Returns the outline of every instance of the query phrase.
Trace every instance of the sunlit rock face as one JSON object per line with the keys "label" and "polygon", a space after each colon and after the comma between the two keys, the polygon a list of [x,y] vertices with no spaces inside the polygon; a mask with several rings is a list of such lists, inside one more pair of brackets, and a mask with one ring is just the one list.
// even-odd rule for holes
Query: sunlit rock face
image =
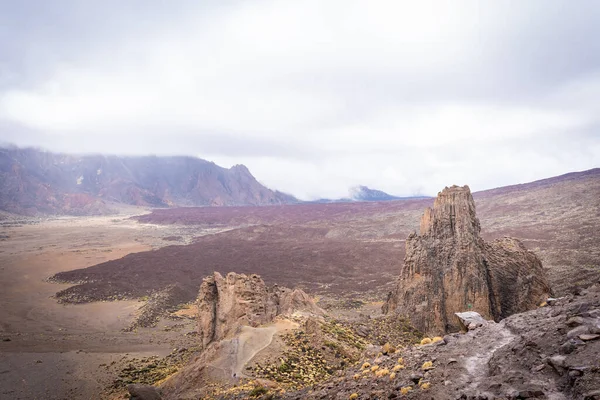
{"label": "sunlit rock face", "polygon": [[198,330],[203,347],[235,334],[241,326],[259,326],[273,321],[276,316],[290,314],[297,311],[318,315],[324,314],[324,311],[320,309],[306,293],[299,289],[290,289],[277,286],[267,287],[261,277],[254,274],[248,275],[231,272],[224,277],[216,271],[212,276],[206,277],[201,285],[197,302],[198,308]]}

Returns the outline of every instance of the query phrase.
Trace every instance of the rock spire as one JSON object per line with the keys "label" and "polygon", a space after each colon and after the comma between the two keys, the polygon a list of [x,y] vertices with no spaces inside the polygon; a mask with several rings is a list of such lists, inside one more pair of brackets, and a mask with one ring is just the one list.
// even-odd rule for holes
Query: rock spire
{"label": "rock spire", "polygon": [[421,220],[420,234],[411,233],[406,242],[406,254],[397,285],[389,294],[382,311],[387,314],[394,312],[408,316],[416,327],[425,333],[436,334],[458,330],[460,325],[454,313],[466,311],[476,311],[486,318],[498,321],[512,314],[535,308],[549,296],[550,290],[540,260],[519,241],[511,238],[503,238],[487,244],[480,236],[480,224],[475,211],[475,204],[468,186],[452,186],[439,193],[432,208],[427,208]]}

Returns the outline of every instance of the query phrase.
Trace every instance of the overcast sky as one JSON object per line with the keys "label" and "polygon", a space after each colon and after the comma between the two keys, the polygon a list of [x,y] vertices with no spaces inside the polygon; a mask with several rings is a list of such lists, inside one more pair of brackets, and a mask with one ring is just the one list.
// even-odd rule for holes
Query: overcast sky
{"label": "overcast sky", "polygon": [[304,199],[346,196],[349,187],[362,184],[398,195],[435,194],[448,184],[469,184],[474,191],[600,167],[600,1],[560,1],[353,1],[349,0],[285,1],[134,1],[0,0],[0,142],[39,146],[55,151],[127,154],[180,154],[198,156],[228,167],[243,162],[262,183]]}

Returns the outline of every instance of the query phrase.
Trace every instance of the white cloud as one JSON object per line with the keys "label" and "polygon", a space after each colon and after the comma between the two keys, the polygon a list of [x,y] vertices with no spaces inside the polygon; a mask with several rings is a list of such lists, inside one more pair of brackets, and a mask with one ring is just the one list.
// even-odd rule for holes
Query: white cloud
{"label": "white cloud", "polygon": [[[592,21],[580,13],[568,21],[575,10],[533,1],[524,6],[521,2],[484,3],[466,0],[462,2],[430,1],[362,2],[358,1],[304,2],[254,1],[208,9],[195,6],[168,18],[156,18],[147,26],[135,25],[135,13],[130,15],[133,27],[116,37],[99,30],[89,46],[73,49],[67,58],[51,64],[44,80],[0,89],[0,119],[36,132],[59,150],[83,151],[67,144],[83,142],[97,151],[125,153],[147,152],[162,153],[178,148],[227,165],[245,163],[263,183],[305,198],[343,196],[351,185],[364,184],[396,194],[433,193],[450,183],[468,183],[480,189],[598,165],[598,135],[592,134],[600,124],[600,68],[593,60],[571,73],[593,53],[583,45],[575,48],[568,39],[580,30],[593,29]],[[201,145],[219,135],[232,141],[226,145]],[[46,38],[40,36],[35,43],[23,42],[24,52],[39,48]],[[165,137],[193,144],[165,149]],[[557,68],[552,63],[539,67],[547,53],[555,57]],[[281,155],[273,154],[272,148],[282,148]],[[0,71],[12,72],[0,63]],[[564,48],[577,54],[562,54]],[[58,44],[57,53],[67,51]],[[85,140],[68,140],[85,135]]]}

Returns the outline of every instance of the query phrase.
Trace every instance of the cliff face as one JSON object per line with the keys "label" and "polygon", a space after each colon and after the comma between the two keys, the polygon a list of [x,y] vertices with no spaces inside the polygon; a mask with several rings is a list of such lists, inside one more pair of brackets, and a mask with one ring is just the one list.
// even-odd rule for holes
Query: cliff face
{"label": "cliff face", "polygon": [[238,274],[231,272],[224,277],[216,271],[212,276],[206,277],[201,285],[197,302],[198,308],[198,331],[200,335],[203,347],[232,335],[242,326],[250,326],[254,327],[271,322],[279,315],[286,315],[298,311],[304,311],[311,314],[320,315],[324,313],[310,298],[306,293],[298,289],[291,289],[275,286],[268,288],[258,275],[250,275]]}
{"label": "cliff face", "polygon": [[95,155],[79,156],[46,152],[34,149],[0,149],[0,209],[19,214],[67,214],[82,215],[101,214],[110,212],[108,202],[157,207],[184,206],[261,205],[291,203],[297,201],[291,196],[270,190],[259,183],[245,166],[239,165],[227,169],[202,159],[191,157],[158,157],[154,156],[130,157]]}
{"label": "cliff face", "polygon": [[465,311],[476,311],[488,319],[499,320],[515,313],[531,309],[548,297],[550,292],[541,263],[537,257],[529,251],[516,239],[506,238],[487,244],[480,236],[480,224],[475,212],[475,205],[469,188],[453,186],[439,193],[433,208],[427,208],[422,218],[419,235],[412,233],[406,241],[406,255],[399,280],[383,307],[384,313],[398,313],[408,315],[415,326],[423,332],[435,334],[458,330],[460,325],[453,313]]}
{"label": "cliff face", "polygon": [[491,269],[491,284],[493,288],[494,302],[496,312],[493,317],[497,320],[505,318],[511,315],[536,308],[541,303],[547,299],[551,293],[546,276],[540,260],[533,252],[527,250],[519,240],[509,237],[505,237],[485,244],[484,251],[485,260]]}

